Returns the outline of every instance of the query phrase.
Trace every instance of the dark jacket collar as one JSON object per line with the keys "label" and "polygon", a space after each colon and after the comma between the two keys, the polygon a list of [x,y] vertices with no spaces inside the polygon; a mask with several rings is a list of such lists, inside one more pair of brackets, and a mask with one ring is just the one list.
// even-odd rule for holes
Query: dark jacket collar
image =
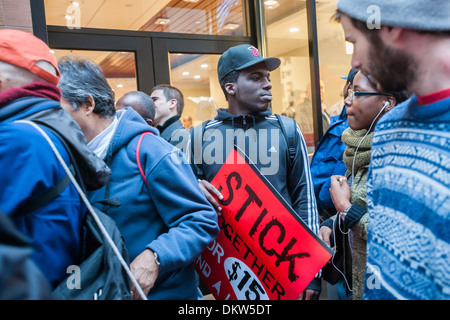
{"label": "dark jacket collar", "polygon": [[174,123],[181,118],[181,115],[174,115],[176,116],[172,116],[172,117],[165,121],[163,125],[157,125],[156,129],[157,128],[159,130],[160,134],[162,134],[164,130],[168,128],[170,125]]}
{"label": "dark jacket collar", "polygon": [[215,120],[219,120],[225,123],[231,123],[233,127],[238,125],[238,127],[243,126],[247,124],[254,125],[259,122],[266,120],[266,117],[271,116],[272,112],[270,108],[268,110],[245,115],[236,115],[229,113],[228,109],[221,108],[217,110],[218,114],[215,118]]}

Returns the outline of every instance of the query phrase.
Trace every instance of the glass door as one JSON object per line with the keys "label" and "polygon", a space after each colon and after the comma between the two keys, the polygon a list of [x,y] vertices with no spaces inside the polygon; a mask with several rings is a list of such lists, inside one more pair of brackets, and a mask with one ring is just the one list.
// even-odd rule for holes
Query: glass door
{"label": "glass door", "polygon": [[52,49],[52,52],[55,56],[58,59],[65,56],[73,56],[86,58],[100,66],[110,86],[115,94],[116,101],[126,93],[132,91],[137,91],[136,65],[134,52],[118,51],[73,50]]}
{"label": "glass door", "polygon": [[186,116],[190,118],[193,126],[195,126],[207,120],[211,120],[215,117],[217,108],[226,107],[226,102],[218,81],[217,68],[217,63],[220,55],[210,54],[193,54],[171,53],[169,56],[171,85],[175,86],[183,93],[185,104],[182,117]]}

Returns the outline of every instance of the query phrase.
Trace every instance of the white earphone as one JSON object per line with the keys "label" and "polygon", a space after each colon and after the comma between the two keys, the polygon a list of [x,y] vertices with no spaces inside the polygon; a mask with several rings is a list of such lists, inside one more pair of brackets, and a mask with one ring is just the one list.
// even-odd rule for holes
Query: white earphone
{"label": "white earphone", "polygon": [[389,101],[386,101],[383,106],[382,108],[384,109],[385,108],[390,105]]}

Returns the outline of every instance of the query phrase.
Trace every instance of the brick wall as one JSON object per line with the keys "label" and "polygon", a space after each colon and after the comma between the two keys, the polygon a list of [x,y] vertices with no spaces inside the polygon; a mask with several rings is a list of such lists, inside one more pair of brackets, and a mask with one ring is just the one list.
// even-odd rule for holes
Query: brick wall
{"label": "brick wall", "polygon": [[34,0],[0,0],[0,28],[11,28],[18,29],[29,32],[32,32],[32,23],[30,1]]}

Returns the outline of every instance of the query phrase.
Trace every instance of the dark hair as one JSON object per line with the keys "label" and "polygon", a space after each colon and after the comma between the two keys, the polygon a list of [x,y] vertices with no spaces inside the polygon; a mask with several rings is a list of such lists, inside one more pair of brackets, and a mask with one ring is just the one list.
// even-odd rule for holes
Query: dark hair
{"label": "dark hair", "polygon": [[131,106],[136,111],[145,119],[149,119],[154,120],[155,114],[155,106],[153,101],[150,97],[149,95],[144,92],[140,91],[132,91],[122,95],[124,96],[120,99],[125,98],[129,98],[134,99],[135,103],[134,102]]}
{"label": "dark hair", "polygon": [[[383,93],[390,96],[394,97],[396,100],[396,105],[397,105],[405,101],[410,98],[411,94],[406,90],[401,90],[399,91],[385,92],[381,92]],[[369,76],[369,78],[368,78],[370,86],[376,91],[378,91],[378,89],[377,84],[372,81]]]}
{"label": "dark hair", "polygon": [[396,99],[396,105],[397,105],[405,101],[411,97],[411,94],[406,90],[400,90],[402,91],[397,91],[389,93]]}
{"label": "dark hair", "polygon": [[152,92],[156,91],[157,90],[162,90],[165,97],[167,101],[174,99],[177,101],[177,112],[178,114],[182,114],[184,107],[184,98],[182,92],[177,88],[173,86],[165,84],[155,86],[152,90]]}
{"label": "dark hair", "polygon": [[236,70],[233,70],[222,78],[222,80],[220,80],[220,85],[227,101],[228,101],[228,94],[225,88],[225,85],[228,83],[233,83],[237,82],[238,78],[240,74],[240,71]]}
{"label": "dark hair", "polygon": [[87,59],[74,56],[67,56],[58,59],[58,65],[61,75],[59,85],[63,98],[72,103],[73,108],[76,109],[84,102],[89,102],[89,95],[93,98],[95,105],[93,112],[107,118],[115,115],[115,96],[114,92],[109,85],[100,67]]}

